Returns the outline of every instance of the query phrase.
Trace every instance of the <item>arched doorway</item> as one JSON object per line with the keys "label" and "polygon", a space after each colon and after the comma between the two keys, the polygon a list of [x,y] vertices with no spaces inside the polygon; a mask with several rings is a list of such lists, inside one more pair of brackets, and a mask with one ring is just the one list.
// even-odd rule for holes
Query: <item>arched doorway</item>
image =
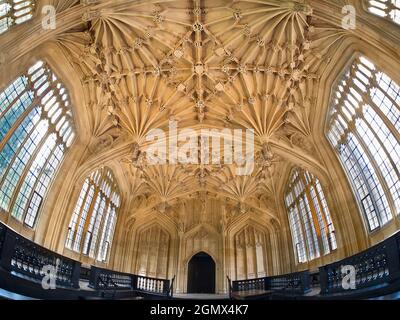
{"label": "arched doorway", "polygon": [[188,274],[187,293],[215,293],[215,263],[211,256],[204,252],[200,252],[192,257],[188,264]]}

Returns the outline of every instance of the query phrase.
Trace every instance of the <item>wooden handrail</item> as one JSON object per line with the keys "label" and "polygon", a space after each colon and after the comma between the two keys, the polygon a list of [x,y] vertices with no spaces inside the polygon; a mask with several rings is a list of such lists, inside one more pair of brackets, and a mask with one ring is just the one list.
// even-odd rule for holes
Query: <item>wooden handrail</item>
{"label": "wooden handrail", "polygon": [[0,267],[7,272],[11,273],[20,274],[36,282],[40,282],[44,276],[42,269],[46,266],[54,267],[56,271],[56,286],[61,287],[80,288],[79,283],[82,271],[82,280],[89,278],[89,286],[96,290],[130,290],[139,292],[143,292],[150,295],[154,294],[160,296],[170,296],[173,291],[173,282],[175,277],[171,281],[166,279],[162,279],[147,277],[105,269],[93,266],[89,269],[81,266],[81,263],[56,253],[43,247],[20,235],[6,225],[0,222]]}
{"label": "wooden handrail", "polygon": [[[343,285],[343,280],[346,275],[342,270],[342,266],[347,266],[354,267],[355,273],[355,288],[349,293],[354,293],[359,289],[371,288],[381,285],[389,285],[392,283],[399,283],[398,287],[400,288],[400,231],[396,234],[376,245],[357,254],[352,256],[319,268],[318,276],[321,289],[321,295],[349,292],[347,288]],[[256,289],[260,290],[281,292],[287,292],[293,294],[303,294],[310,290],[310,273],[307,269],[306,271],[277,276],[232,281],[231,292],[244,292]]]}
{"label": "wooden handrail", "polygon": [[[81,269],[84,277],[90,276],[89,285],[96,290],[109,290],[111,285],[113,290],[129,290],[146,294],[169,297],[173,296],[175,276],[170,280],[149,277],[110,270],[93,266],[89,269],[82,267],[80,262],[63,256],[45,248],[23,237],[7,226],[0,222],[0,268],[6,272],[22,275],[36,282],[40,282],[44,276],[42,269],[46,266],[54,266],[56,270],[56,286],[61,287],[79,288]],[[321,295],[340,293],[346,291],[342,283],[345,275],[342,271],[342,266],[353,266],[355,271],[355,280],[356,290],[391,284],[400,282],[400,231],[389,238],[374,246],[355,255],[319,268],[319,282],[321,289]],[[227,275],[230,298],[234,292],[242,292],[254,290],[263,291],[261,290],[301,295],[310,290],[310,274],[308,270],[284,275],[232,281]]]}

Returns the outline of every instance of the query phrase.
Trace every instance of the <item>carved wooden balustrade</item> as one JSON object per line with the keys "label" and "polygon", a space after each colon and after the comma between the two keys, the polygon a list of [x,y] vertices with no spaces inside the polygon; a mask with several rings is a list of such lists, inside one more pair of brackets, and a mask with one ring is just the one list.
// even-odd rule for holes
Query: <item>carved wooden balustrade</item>
{"label": "carved wooden balustrade", "polygon": [[[89,268],[81,266],[81,263],[53,252],[23,237],[7,226],[0,222],[0,270],[11,277],[16,277],[11,281],[17,281],[18,277],[31,281],[36,284],[39,291],[43,280],[54,276],[56,289],[80,289],[79,280],[89,280],[89,286],[95,289],[94,294],[102,294],[109,289],[114,291],[121,290],[132,291],[132,294],[137,293],[144,293],[148,296],[161,296],[168,297],[172,296],[172,287],[173,281],[163,279],[153,278],[118,272],[93,266]],[[43,297],[43,291],[39,294]]]}
{"label": "carved wooden balustrade", "polygon": [[136,276],[136,289],[140,291],[147,292],[166,294],[169,292],[170,286],[170,280],[164,280],[155,278],[140,276]]}
{"label": "carved wooden balustrade", "polygon": [[258,278],[245,280],[239,280],[230,282],[230,288],[232,292],[239,293],[244,293],[248,292],[250,295],[252,291],[258,291],[261,293],[262,291],[269,292],[275,291],[276,292],[283,292],[293,294],[298,294],[300,295],[306,293],[310,288],[310,277],[308,271],[303,271],[305,272],[300,272],[284,275],[269,277]]}
{"label": "carved wooden balustrade", "polygon": [[[364,251],[352,256],[328,265],[319,268],[319,272],[311,273],[307,271],[272,277],[267,277],[245,280],[232,281],[228,278],[231,297],[238,296],[242,297],[247,293],[250,297],[253,291],[264,291],[266,295],[278,294],[278,296],[285,294],[296,295],[301,296],[305,293],[311,290],[311,283],[313,288],[320,288],[320,292],[314,296],[320,298],[333,297],[339,294],[350,296],[359,297],[371,295],[376,296],[393,292],[400,291],[400,231],[394,235],[380,243]],[[262,297],[262,292],[258,294]],[[353,275],[350,273],[354,271]]]}
{"label": "carved wooden balustrade", "polygon": [[243,280],[233,281],[232,284],[232,290],[235,292],[245,291],[260,290],[266,290],[266,278],[258,278],[254,279]]}
{"label": "carved wooden balustrade", "polygon": [[172,294],[171,289],[171,280],[154,278],[108,270],[96,267],[91,267],[91,277],[89,283],[90,286],[95,289],[119,289],[132,290],[139,292],[161,295],[168,295]]}
{"label": "carved wooden balustrade", "polygon": [[133,290],[134,286],[133,285],[133,275],[96,267],[91,267],[90,275],[89,286],[95,289],[118,289]]}
{"label": "carved wooden balustrade", "polygon": [[286,293],[297,294],[302,295],[310,290],[310,278],[309,271],[304,271],[302,272],[298,272],[284,275],[269,277],[266,278],[266,286],[268,290],[281,291],[285,291]]}
{"label": "carved wooden balustrade", "polygon": [[0,223],[0,266],[7,271],[24,277],[34,281],[41,282],[47,276],[52,277],[56,280],[55,285],[59,287],[79,288],[80,267],[80,263],[68,258],[55,253],[21,236],[11,229]]}
{"label": "carved wooden balustrade", "polygon": [[[40,285],[46,275],[55,277],[57,288],[78,289],[80,280],[89,279],[89,285],[99,293],[109,290],[123,290],[155,297],[172,297],[174,279],[170,280],[154,278],[114,271],[97,267],[85,268],[78,262],[53,252],[23,237],[5,225],[0,222],[0,270],[7,273],[17,281],[18,277],[31,281]],[[388,291],[392,292],[400,291],[400,232],[364,251],[345,259],[319,268],[319,272],[313,274],[317,286],[321,289],[318,297],[322,298],[342,294],[352,294],[356,297],[359,292],[378,290],[373,294],[378,295]],[[284,275],[245,280],[229,281],[230,294],[235,293],[250,294],[254,292],[270,294],[297,296],[301,297],[310,290],[310,271],[305,271]],[[349,290],[351,276],[346,272],[354,270],[355,287]],[[343,285],[346,281],[347,285]]]}
{"label": "carved wooden balustrade", "polygon": [[89,281],[90,279],[91,271],[90,267],[85,267],[81,265],[80,275],[80,279],[82,280]]}
{"label": "carved wooden balustrade", "polygon": [[[349,292],[349,289],[355,290],[368,288],[379,285],[389,284],[400,279],[400,232],[378,244],[366,250],[355,255],[337,262],[319,268],[321,289],[321,294],[327,294],[345,292]],[[355,287],[352,287],[351,278],[352,280],[351,270],[355,270]],[[347,282],[347,286],[342,284]]]}

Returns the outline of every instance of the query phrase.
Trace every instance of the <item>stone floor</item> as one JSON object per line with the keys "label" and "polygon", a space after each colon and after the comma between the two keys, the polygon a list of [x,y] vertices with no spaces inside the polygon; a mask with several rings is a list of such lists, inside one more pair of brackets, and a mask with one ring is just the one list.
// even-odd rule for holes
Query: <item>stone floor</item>
{"label": "stone floor", "polygon": [[174,299],[196,300],[225,300],[229,299],[229,296],[226,294],[213,294],[201,293],[197,294],[193,293],[189,293],[185,294],[181,293],[177,293],[175,294],[174,295]]}

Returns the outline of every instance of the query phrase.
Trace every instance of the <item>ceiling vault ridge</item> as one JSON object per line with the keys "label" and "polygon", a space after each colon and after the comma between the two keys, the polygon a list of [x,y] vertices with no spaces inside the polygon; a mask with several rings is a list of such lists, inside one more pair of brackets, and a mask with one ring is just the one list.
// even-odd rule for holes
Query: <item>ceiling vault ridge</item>
{"label": "ceiling vault ridge", "polygon": [[[111,159],[131,185],[129,194],[144,213],[151,209],[166,215],[179,200],[187,199],[190,195],[208,192],[233,202],[238,214],[257,210],[271,217],[276,217],[275,199],[280,170],[289,162],[299,162],[301,166],[323,171],[322,162],[315,151],[311,119],[317,100],[319,81],[341,45],[352,34],[313,15],[313,8],[305,1],[242,1],[210,0],[178,1],[80,1],[84,8],[80,25],[57,34],[55,41],[80,78],[85,97],[84,101],[90,121],[91,140],[87,164]],[[255,169],[251,175],[243,177],[235,174],[235,165],[199,163],[185,166],[172,163],[153,165],[146,163],[147,135],[154,129],[168,130],[170,121],[176,121],[181,129],[253,129],[255,136]],[[164,139],[170,140],[168,131]]]}

